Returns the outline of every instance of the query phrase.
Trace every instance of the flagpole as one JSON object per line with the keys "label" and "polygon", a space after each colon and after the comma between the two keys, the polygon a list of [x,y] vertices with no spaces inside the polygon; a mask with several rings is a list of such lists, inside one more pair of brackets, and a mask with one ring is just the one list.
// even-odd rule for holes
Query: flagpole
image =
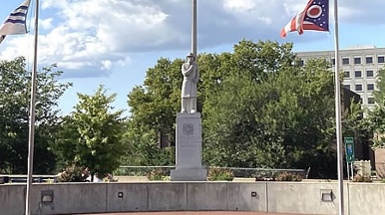
{"label": "flagpole", "polygon": [[192,0],[192,19],[191,40],[191,52],[195,55],[193,56],[197,56],[197,0]]}
{"label": "flagpole", "polygon": [[26,202],[25,215],[31,215],[31,205],[30,207],[31,199],[31,189],[33,181],[33,167],[34,145],[34,141],[35,119],[35,110],[36,88],[37,66],[37,56],[38,34],[38,26],[39,0],[36,0],[35,5],[35,9],[34,42],[34,46],[33,67],[31,79],[31,90],[30,107],[30,111],[29,116],[30,114],[29,124],[28,155],[28,173],[26,193]]}
{"label": "flagpole", "polygon": [[342,143],[342,137],[341,114],[341,101],[340,86],[339,65],[340,61],[339,52],[338,27],[338,5],[337,0],[334,0],[334,29],[335,51],[335,100],[336,122],[336,128],[337,150],[337,164],[338,180],[339,202],[339,215],[344,215],[344,202],[343,181],[343,166]]}

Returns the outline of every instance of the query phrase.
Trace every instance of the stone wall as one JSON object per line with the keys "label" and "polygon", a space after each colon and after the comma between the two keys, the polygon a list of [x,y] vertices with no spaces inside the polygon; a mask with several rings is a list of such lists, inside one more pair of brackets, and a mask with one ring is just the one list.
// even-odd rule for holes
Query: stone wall
{"label": "stone wall", "polygon": [[[292,213],[327,215],[338,214],[338,184],[334,182],[139,182],[131,183],[71,183],[49,184],[34,184],[31,191],[32,209],[33,214],[59,214],[92,213],[148,211],[160,211],[229,210]],[[346,214],[355,215],[377,215],[385,211],[385,183],[344,183],[345,199],[344,205]],[[15,215],[24,214],[25,202],[25,185],[12,184],[0,185],[0,214]],[[52,196],[52,202],[43,201],[42,192]],[[331,199],[322,199],[323,194],[330,194]]]}

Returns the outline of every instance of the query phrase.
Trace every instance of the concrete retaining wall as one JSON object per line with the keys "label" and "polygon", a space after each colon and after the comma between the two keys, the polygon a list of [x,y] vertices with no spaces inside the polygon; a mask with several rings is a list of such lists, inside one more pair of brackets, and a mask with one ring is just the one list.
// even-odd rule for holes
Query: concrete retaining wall
{"label": "concrete retaining wall", "polygon": [[[60,214],[117,212],[130,211],[162,211],[227,210],[297,213],[321,215],[331,215],[338,214],[338,191],[337,183],[330,182],[197,182],[143,182],[139,183],[72,183],[50,184],[34,184],[31,191],[31,206],[34,214]],[[351,215],[378,215],[385,211],[385,184],[379,183],[346,183],[344,188],[345,192],[345,213]],[[12,184],[0,185],[0,214],[15,215],[24,214],[26,185]],[[53,203],[43,203],[41,194],[46,191],[53,193]],[[333,201],[321,201],[321,193],[332,191]]]}
{"label": "concrete retaining wall", "polygon": [[[273,184],[268,184],[268,201],[268,212],[304,213],[305,214],[338,214],[338,184],[334,183],[294,183],[276,182]],[[321,201],[321,193],[324,192],[326,193],[330,191],[334,192],[332,194],[333,201]],[[347,202],[345,199],[345,207]],[[345,198],[347,197],[345,192]]]}
{"label": "concrete retaining wall", "polygon": [[361,215],[363,214],[368,215],[385,214],[385,183],[365,184],[367,183],[353,183],[355,184],[350,184],[349,189],[349,208],[352,215]]}

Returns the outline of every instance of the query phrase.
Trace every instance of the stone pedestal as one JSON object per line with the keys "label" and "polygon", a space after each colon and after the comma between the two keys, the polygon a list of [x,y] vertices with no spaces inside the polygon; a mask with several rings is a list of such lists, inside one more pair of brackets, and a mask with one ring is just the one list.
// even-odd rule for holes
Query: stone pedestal
{"label": "stone pedestal", "polygon": [[177,113],[176,138],[176,169],[171,171],[171,181],[206,181],[207,173],[206,169],[202,168],[202,142],[201,121],[201,117],[200,113]]}

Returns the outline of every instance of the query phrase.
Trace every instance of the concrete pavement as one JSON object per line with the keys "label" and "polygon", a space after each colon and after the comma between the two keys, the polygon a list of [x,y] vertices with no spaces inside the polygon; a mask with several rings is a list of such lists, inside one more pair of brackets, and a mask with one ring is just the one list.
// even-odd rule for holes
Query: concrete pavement
{"label": "concrete pavement", "polygon": [[93,214],[96,215],[307,215],[305,214],[298,214],[280,213],[276,213],[256,212],[252,212],[232,211],[185,211],[181,212],[135,212],[117,213],[113,213]]}

